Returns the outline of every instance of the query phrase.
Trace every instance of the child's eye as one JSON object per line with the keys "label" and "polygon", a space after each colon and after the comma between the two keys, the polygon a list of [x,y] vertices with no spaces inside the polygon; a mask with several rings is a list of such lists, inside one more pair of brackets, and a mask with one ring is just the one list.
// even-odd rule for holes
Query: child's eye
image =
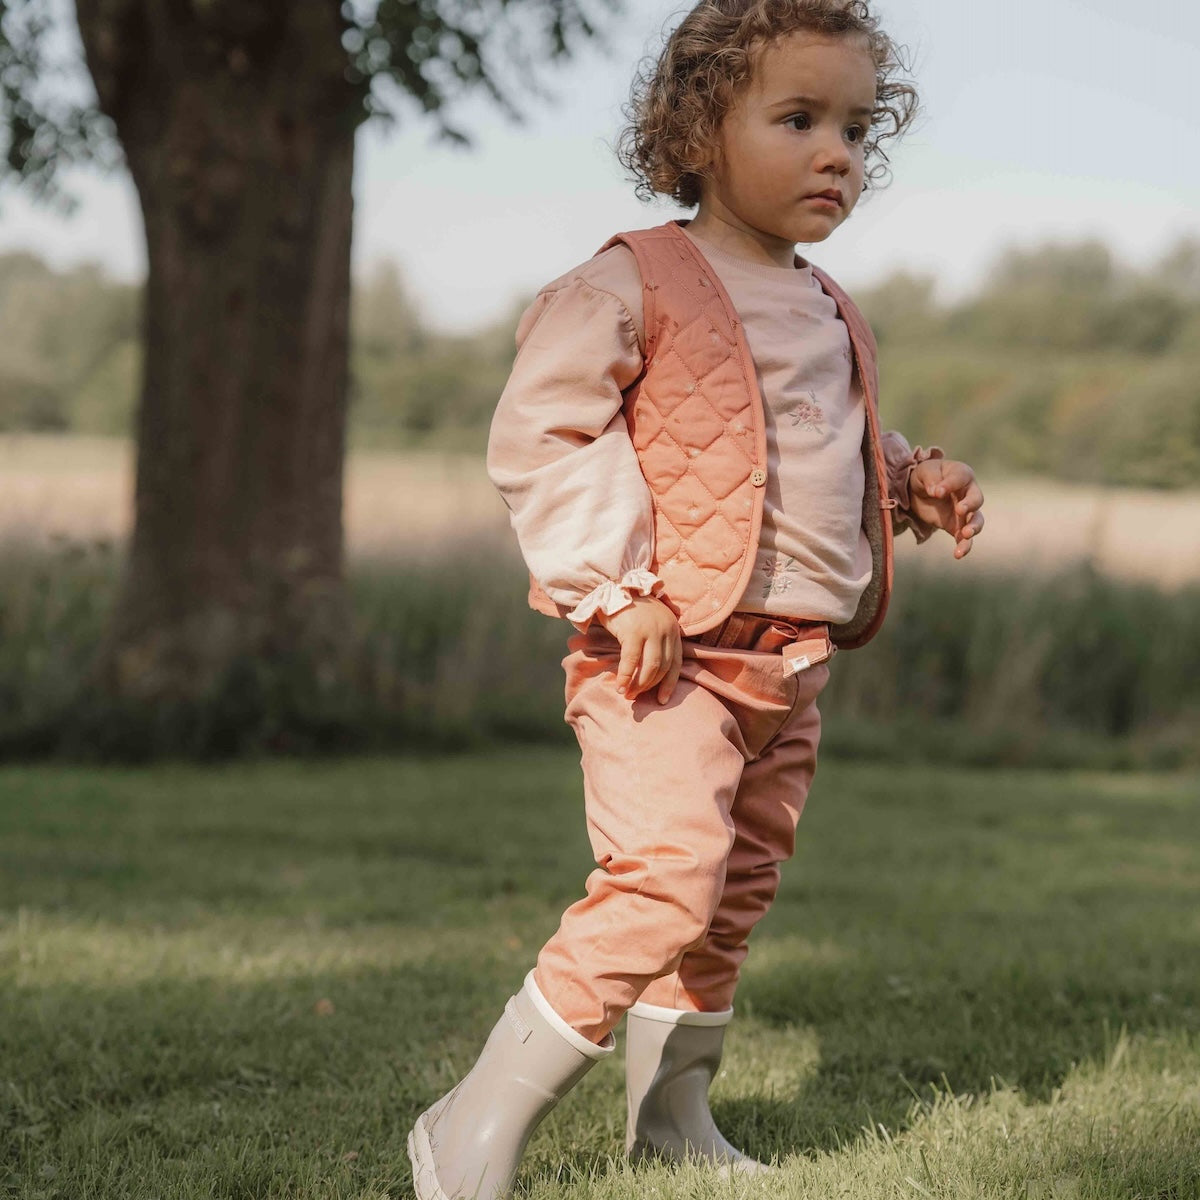
{"label": "child's eye", "polygon": [[[791,125],[798,130],[806,130],[812,127],[811,119],[807,113],[798,113],[786,119],[785,124]],[[847,129],[846,136],[853,143],[860,143],[865,140],[867,133],[866,128],[858,123]]]}

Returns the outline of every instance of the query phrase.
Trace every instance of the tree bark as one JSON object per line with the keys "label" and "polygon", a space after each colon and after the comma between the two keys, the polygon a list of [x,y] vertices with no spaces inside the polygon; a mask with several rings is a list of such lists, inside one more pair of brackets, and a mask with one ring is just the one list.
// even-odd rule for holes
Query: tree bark
{"label": "tree bark", "polygon": [[115,122],[144,214],[148,264],[143,316],[145,363],[137,421],[136,515],[121,595],[96,673],[121,699],[188,702],[210,694],[239,662],[314,655],[328,671],[347,623],[343,573],[342,490],[347,395],[354,138],[362,113],[360,94],[346,79],[337,0],[77,0],[81,35],[102,108]]}

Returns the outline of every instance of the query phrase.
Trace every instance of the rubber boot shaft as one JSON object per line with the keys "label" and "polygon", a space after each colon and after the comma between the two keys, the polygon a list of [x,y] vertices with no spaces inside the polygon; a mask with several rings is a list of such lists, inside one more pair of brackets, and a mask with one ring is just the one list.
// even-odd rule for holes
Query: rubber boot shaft
{"label": "rubber boot shaft", "polygon": [[[733,1011],[723,1014],[674,1014],[654,1006],[636,1005],[627,1014],[626,1061],[627,1118],[626,1150],[633,1161],[656,1158],[671,1162],[706,1161],[737,1173],[762,1173],[773,1169],[741,1153],[720,1133],[709,1108],[708,1091],[721,1063],[725,1030]],[[707,1018],[706,1023],[689,1023]]]}
{"label": "rubber boot shaft", "polygon": [[508,1200],[529,1137],[548,1112],[600,1059],[611,1055],[616,1045],[611,1033],[600,1046],[590,1043],[553,1013],[529,975],[522,990],[511,997],[470,1072],[452,1089],[421,1114],[408,1139],[417,1200]]}

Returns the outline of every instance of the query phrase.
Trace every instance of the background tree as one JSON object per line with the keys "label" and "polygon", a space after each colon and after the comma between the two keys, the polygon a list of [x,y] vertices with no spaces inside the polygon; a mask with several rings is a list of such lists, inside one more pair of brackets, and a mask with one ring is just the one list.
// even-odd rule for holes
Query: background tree
{"label": "background tree", "polygon": [[[457,96],[482,87],[512,120],[524,119],[511,98],[511,78],[546,100],[535,78],[540,65],[599,35],[595,21],[601,10],[619,11],[619,0],[77,0],[0,0],[0,103],[7,134],[4,176],[49,203],[69,203],[57,178],[64,167],[85,163],[129,167],[144,216],[148,270],[142,308],[143,365],[137,420],[136,518],[121,593],[93,682],[119,700],[187,706],[240,678],[239,663],[302,660],[327,677],[347,625],[343,581],[342,488],[347,396],[353,160],[356,130],[370,118],[392,123],[414,101],[444,141],[471,145],[446,115]],[[72,63],[59,52],[75,18],[95,96],[71,96]]]}

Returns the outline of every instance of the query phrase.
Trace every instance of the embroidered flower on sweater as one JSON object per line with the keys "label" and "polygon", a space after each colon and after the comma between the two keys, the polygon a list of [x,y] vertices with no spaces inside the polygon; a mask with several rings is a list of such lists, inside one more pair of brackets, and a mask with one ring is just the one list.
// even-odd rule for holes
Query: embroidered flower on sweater
{"label": "embroidered flower on sweater", "polygon": [[793,556],[785,558],[777,558],[764,563],[762,569],[766,582],[763,587],[762,595],[764,599],[773,594],[783,593],[790,589],[793,582],[791,578],[785,578],[785,574],[795,574],[799,569]]}
{"label": "embroidered flower on sweater", "polygon": [[814,393],[809,391],[809,400],[803,401],[798,405],[789,410],[793,426],[802,425],[806,428],[819,433],[824,432],[823,421],[825,415]]}

